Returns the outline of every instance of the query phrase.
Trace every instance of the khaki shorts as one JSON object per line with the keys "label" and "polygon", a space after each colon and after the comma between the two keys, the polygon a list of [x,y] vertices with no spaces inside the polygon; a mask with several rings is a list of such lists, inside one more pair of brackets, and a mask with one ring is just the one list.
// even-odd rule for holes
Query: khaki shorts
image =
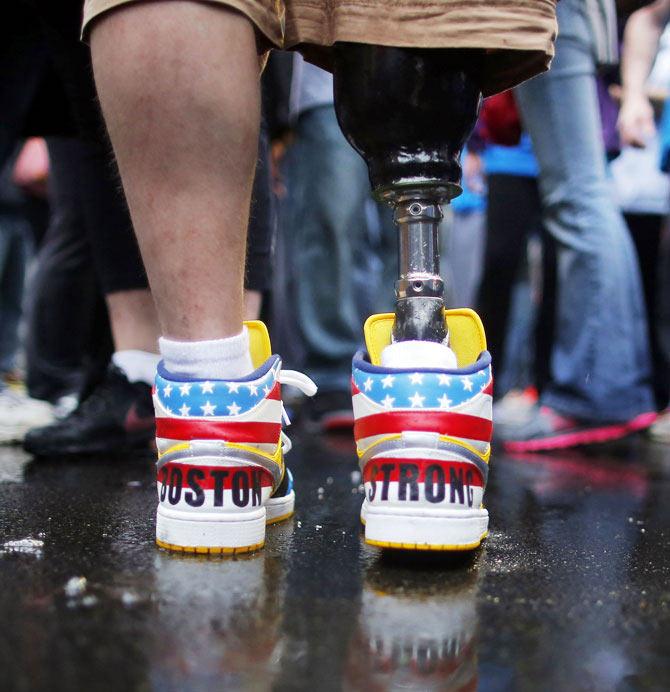
{"label": "khaki shorts", "polygon": [[[212,0],[246,15],[257,28],[261,52],[269,48],[298,49],[310,61],[328,70],[330,64],[329,47],[338,41],[343,41],[401,47],[486,49],[483,91],[487,95],[506,89],[547,69],[553,53],[553,43],[556,35],[555,0]],[[93,20],[109,10],[139,0],[86,0],[84,11],[84,32]]]}

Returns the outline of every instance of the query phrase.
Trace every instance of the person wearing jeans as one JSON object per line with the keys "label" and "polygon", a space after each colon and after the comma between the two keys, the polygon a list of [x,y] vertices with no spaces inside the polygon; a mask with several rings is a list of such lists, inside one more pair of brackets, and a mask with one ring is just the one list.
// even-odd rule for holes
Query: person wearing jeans
{"label": "person wearing jeans", "polygon": [[517,88],[518,104],[540,166],[540,188],[545,228],[557,241],[557,292],[555,339],[551,355],[550,379],[543,391],[538,409],[530,421],[505,432],[505,444],[511,451],[530,451],[571,446],[621,437],[651,424],[655,418],[650,356],[643,294],[634,247],[620,212],[614,205],[606,177],[606,163],[598,106],[595,77],[597,54],[591,18],[584,0],[562,0],[557,7],[559,33],[552,70]]}
{"label": "person wearing jeans", "polygon": [[[649,88],[653,82],[652,68],[656,59],[662,34],[670,20],[670,0],[658,0],[639,9],[630,16],[625,28],[621,62],[622,94],[621,107],[617,125],[623,144],[636,148],[653,146],[657,134],[654,108],[650,99]],[[661,153],[658,163],[660,169],[666,173],[670,170],[670,113],[667,100],[659,127]],[[665,290],[658,297],[658,337],[661,351],[668,352],[667,325],[668,303]],[[650,438],[667,443],[670,439],[670,409],[666,409],[649,431]],[[660,274],[667,274],[667,257],[664,256]]]}
{"label": "person wearing jeans", "polygon": [[292,366],[307,373],[319,387],[319,394],[307,403],[303,416],[317,427],[328,430],[353,426],[350,386],[352,354],[361,343],[361,324],[367,315],[384,305],[384,291],[369,291],[371,274],[381,282],[383,260],[372,246],[368,218],[372,213],[380,221],[376,206],[372,200],[366,164],[344,137],[337,122],[333,101],[333,79],[331,74],[295,56],[292,79],[290,104],[294,136],[283,163],[287,193],[283,200],[278,251],[280,270],[277,274],[273,320],[281,349]]}

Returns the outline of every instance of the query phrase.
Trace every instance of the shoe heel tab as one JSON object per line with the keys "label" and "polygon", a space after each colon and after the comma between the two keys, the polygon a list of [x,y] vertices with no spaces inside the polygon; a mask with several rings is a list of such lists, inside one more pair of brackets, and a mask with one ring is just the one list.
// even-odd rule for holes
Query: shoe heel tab
{"label": "shoe heel tab", "polygon": [[249,334],[250,348],[250,352],[254,368],[258,368],[269,359],[272,354],[270,338],[266,325],[261,321],[245,321],[244,324],[247,328]]}
{"label": "shoe heel tab", "polygon": [[[458,364],[460,368],[469,366],[476,362],[482,352],[487,348],[485,332],[481,321],[477,313],[468,308],[459,308],[445,311],[445,317],[450,336],[450,345],[457,357]],[[365,322],[364,331],[367,349],[373,365],[380,365],[382,350],[391,343],[391,336],[395,317],[394,313],[385,313],[370,316]]]}

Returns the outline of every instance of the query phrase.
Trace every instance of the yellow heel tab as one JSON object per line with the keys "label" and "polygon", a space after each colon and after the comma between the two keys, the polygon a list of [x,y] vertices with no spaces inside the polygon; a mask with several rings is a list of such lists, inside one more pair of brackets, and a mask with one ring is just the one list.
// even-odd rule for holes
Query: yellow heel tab
{"label": "yellow heel tab", "polygon": [[[484,329],[481,321],[476,312],[467,308],[461,308],[445,311],[445,317],[450,336],[450,345],[456,354],[459,367],[464,367],[475,363],[481,352],[487,349]],[[391,343],[391,336],[395,317],[394,312],[369,316],[364,326],[364,331],[367,348],[373,365],[380,365],[382,349]]]}
{"label": "yellow heel tab", "polygon": [[271,345],[268,331],[266,325],[261,321],[245,321],[244,324],[247,328],[249,333],[250,347],[251,356],[254,368],[260,367],[272,354]]}

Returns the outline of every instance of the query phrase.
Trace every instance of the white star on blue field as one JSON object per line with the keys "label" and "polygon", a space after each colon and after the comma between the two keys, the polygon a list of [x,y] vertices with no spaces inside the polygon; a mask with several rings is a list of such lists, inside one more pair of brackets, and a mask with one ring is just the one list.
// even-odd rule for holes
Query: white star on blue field
{"label": "white star on blue field", "polygon": [[156,392],[160,402],[169,414],[182,417],[235,416],[245,413],[257,405],[270,393],[276,382],[276,372],[272,369],[259,379],[247,382],[205,381],[189,382],[183,383],[167,380],[158,375],[156,379]]}
{"label": "white star on blue field", "polygon": [[354,370],[354,383],[363,394],[374,402],[388,409],[395,408],[427,408],[448,409],[468,401],[483,391],[491,380],[491,369],[489,365],[481,371],[467,375],[419,372],[411,373],[372,373],[361,370]]}

